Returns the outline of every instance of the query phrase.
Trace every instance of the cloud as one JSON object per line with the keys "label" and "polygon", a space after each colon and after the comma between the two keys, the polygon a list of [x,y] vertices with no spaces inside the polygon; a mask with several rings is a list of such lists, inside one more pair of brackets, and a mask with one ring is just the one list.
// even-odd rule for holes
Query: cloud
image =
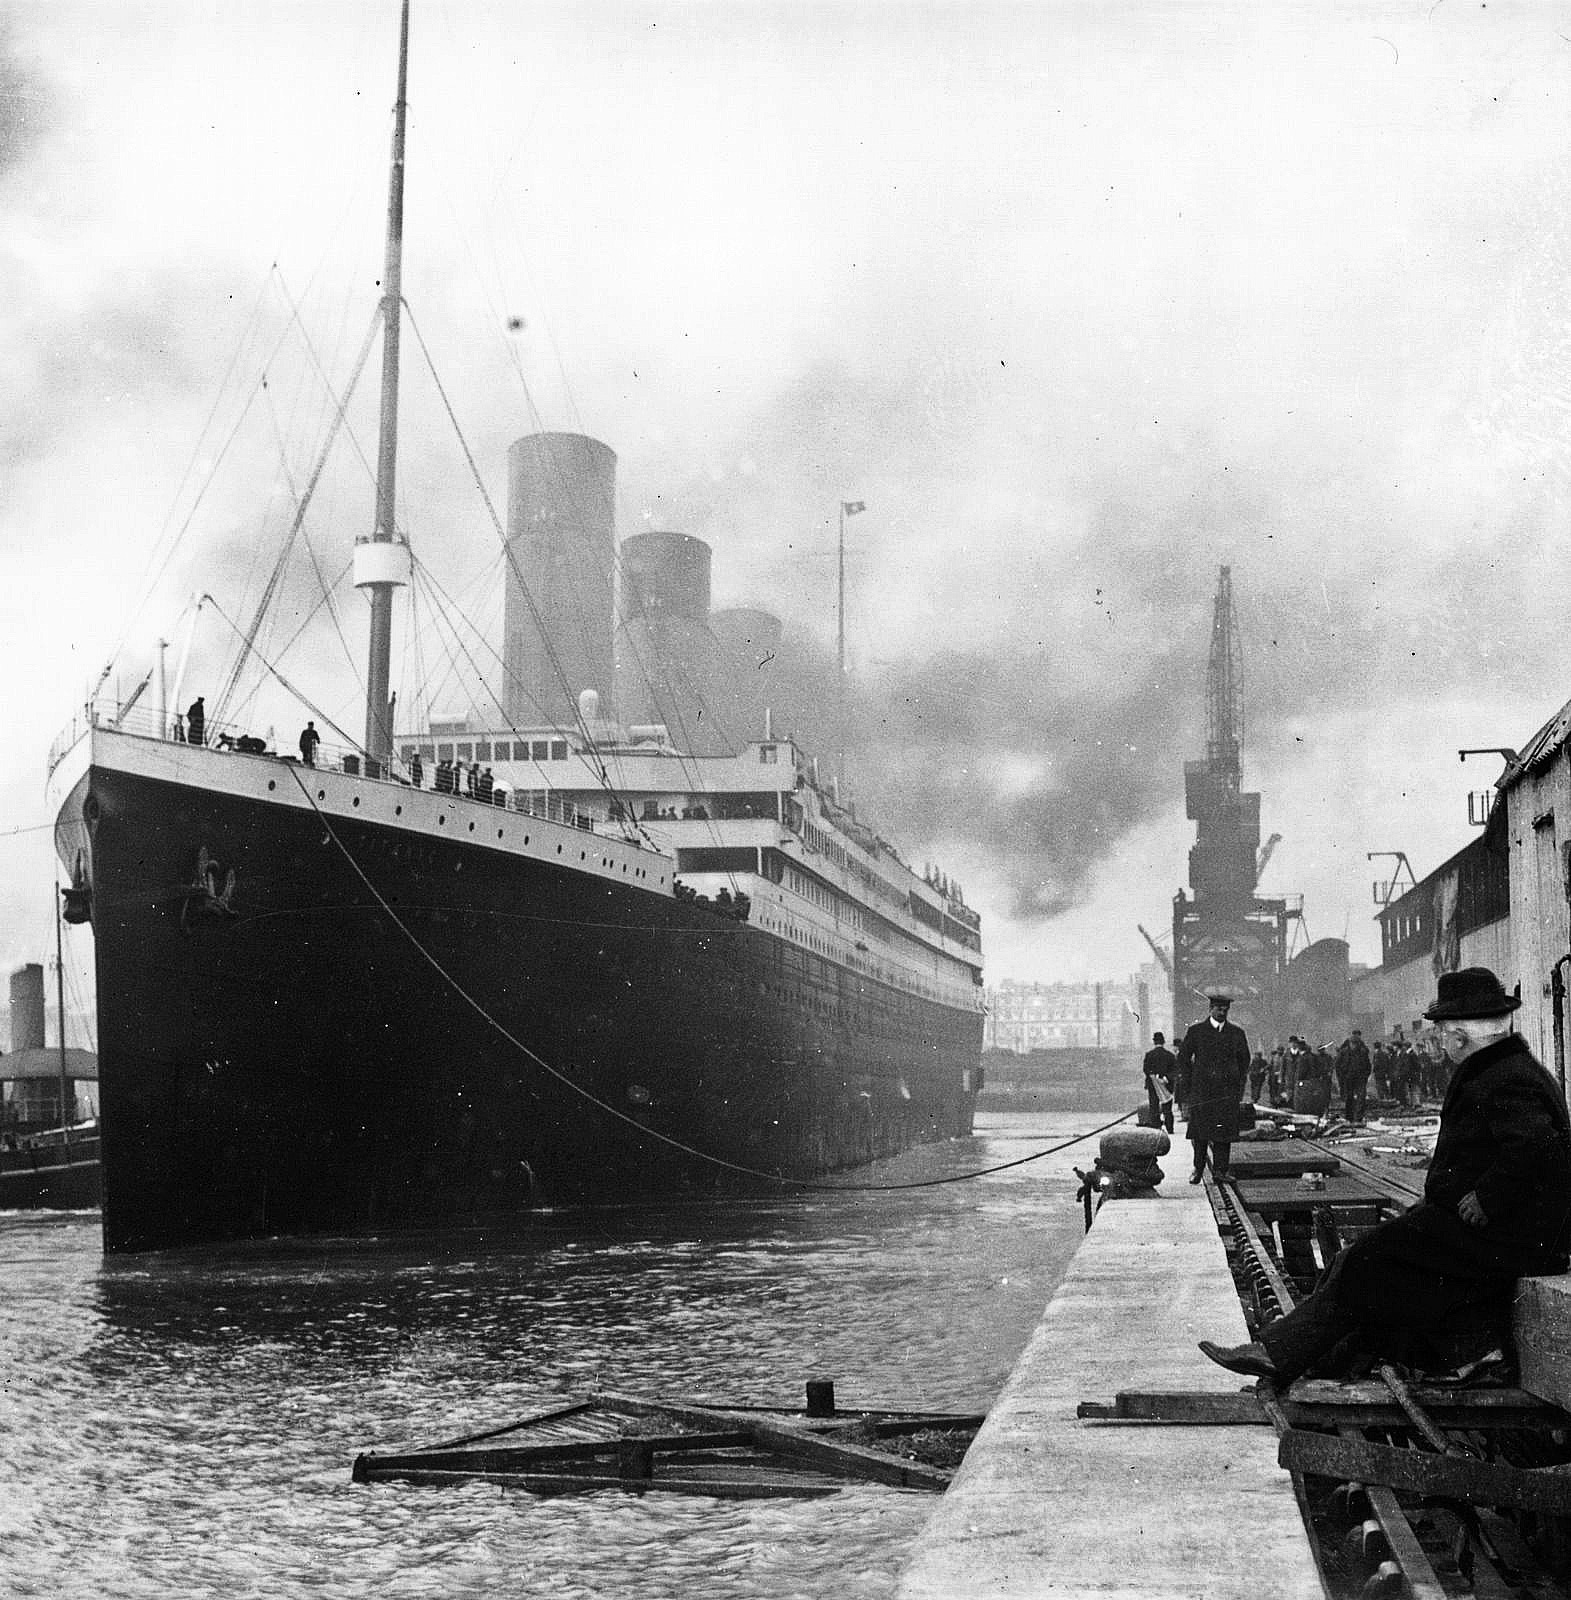
{"label": "cloud", "polygon": [[52,125],[54,104],[41,77],[19,51],[12,22],[0,16],[0,178],[23,162],[49,132]]}

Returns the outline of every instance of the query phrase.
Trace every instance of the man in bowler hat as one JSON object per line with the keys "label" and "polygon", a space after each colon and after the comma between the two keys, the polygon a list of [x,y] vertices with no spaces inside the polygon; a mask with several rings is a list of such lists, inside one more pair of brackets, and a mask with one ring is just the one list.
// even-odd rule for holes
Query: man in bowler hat
{"label": "man in bowler hat", "polygon": [[1153,1034],[1153,1046],[1144,1056],[1142,1070],[1148,1096],[1148,1103],[1152,1126],[1162,1126],[1170,1135],[1174,1129],[1173,1105],[1174,1101],[1173,1084],[1175,1057],[1166,1047],[1164,1034],[1159,1031]]}
{"label": "man in bowler hat", "polygon": [[1430,1373],[1466,1369],[1506,1350],[1514,1282],[1521,1276],[1564,1272],[1571,1247],[1571,1121],[1559,1087],[1513,1032],[1510,1015],[1520,1004],[1485,967],[1441,975],[1436,1002],[1424,1014],[1439,1025],[1453,1069],[1422,1202],[1371,1230],[1337,1255],[1316,1290],[1288,1314],[1262,1328],[1257,1342],[1228,1348],[1201,1340],[1201,1351],[1228,1370],[1284,1384],[1321,1367],[1340,1373],[1374,1361],[1393,1360]]}
{"label": "man in bowler hat", "polygon": [[1195,1152],[1190,1184],[1202,1181],[1208,1153],[1215,1176],[1227,1175],[1231,1144],[1240,1132],[1239,1109],[1249,1068],[1250,1050],[1244,1030],[1227,1020],[1232,998],[1222,992],[1208,995],[1209,1017],[1188,1027],[1177,1054],[1178,1097],[1187,1115],[1187,1135]]}

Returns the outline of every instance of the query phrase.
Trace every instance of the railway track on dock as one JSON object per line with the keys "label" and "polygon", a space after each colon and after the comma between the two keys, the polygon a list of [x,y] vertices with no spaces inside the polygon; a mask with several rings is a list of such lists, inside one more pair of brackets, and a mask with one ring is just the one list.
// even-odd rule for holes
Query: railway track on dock
{"label": "railway track on dock", "polygon": [[[1281,1392],[1262,1382],[1253,1395],[1216,1396],[1214,1421],[1266,1421],[1278,1431],[1280,1464],[1288,1469],[1328,1594],[1336,1596],[1412,1595],[1415,1600],[1443,1600],[1447,1597],[1566,1596],[1571,1544],[1571,1416],[1518,1389],[1470,1389],[1417,1383],[1385,1364],[1361,1382],[1298,1381]],[[1271,1187],[1238,1174],[1217,1184],[1208,1173],[1205,1185],[1252,1331],[1292,1310],[1314,1274],[1342,1245],[1334,1201],[1306,1188],[1296,1211],[1297,1260],[1284,1246],[1285,1202],[1271,1218],[1252,1204],[1251,1189]],[[1377,1212],[1405,1209],[1422,1197],[1420,1186],[1345,1151],[1303,1140],[1306,1150],[1356,1179],[1360,1202],[1371,1191],[1379,1197]],[[1151,1420],[1160,1420],[1162,1397],[1119,1396],[1120,1404],[1144,1403]]]}

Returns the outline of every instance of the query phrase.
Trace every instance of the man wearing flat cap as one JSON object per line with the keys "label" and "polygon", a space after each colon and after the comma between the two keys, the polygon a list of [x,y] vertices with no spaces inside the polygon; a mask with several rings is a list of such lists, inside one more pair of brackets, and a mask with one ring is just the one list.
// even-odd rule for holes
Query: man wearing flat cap
{"label": "man wearing flat cap", "polygon": [[1196,1185],[1202,1180],[1209,1150],[1213,1172],[1218,1178],[1227,1174],[1231,1145],[1240,1132],[1239,1110],[1249,1069],[1250,1051],[1245,1031],[1228,1020],[1231,997],[1222,992],[1208,995],[1209,1017],[1188,1027],[1177,1054],[1177,1095],[1187,1114],[1187,1135],[1194,1149],[1194,1166],[1189,1182]]}
{"label": "man wearing flat cap", "polygon": [[1438,997],[1425,1015],[1439,1026],[1453,1070],[1421,1204],[1375,1228],[1337,1255],[1315,1292],[1285,1316],[1261,1329],[1258,1342],[1229,1348],[1201,1341],[1202,1352],[1229,1370],[1283,1384],[1317,1369],[1341,1373],[1371,1361],[1397,1361],[1426,1372],[1465,1370],[1507,1349],[1511,1300],[1518,1277],[1565,1272],[1571,1247],[1571,1124],[1560,1088],[1512,1030],[1510,1015],[1520,1004],[1485,967],[1440,976]]}

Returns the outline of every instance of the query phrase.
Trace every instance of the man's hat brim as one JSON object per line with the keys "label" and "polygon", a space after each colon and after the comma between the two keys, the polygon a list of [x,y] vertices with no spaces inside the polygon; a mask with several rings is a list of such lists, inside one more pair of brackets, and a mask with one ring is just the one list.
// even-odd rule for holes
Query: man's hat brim
{"label": "man's hat brim", "polygon": [[1457,1021],[1475,1019],[1485,1019],[1508,1015],[1518,1009],[1522,1002],[1514,996],[1506,995],[1496,1002],[1466,1001],[1449,1004],[1437,1003],[1428,1008],[1423,1014],[1426,1019],[1433,1021]]}
{"label": "man's hat brim", "polygon": [[1437,999],[1423,1014],[1430,1021],[1454,1021],[1500,1017],[1515,1011],[1522,1004],[1519,996],[1506,992],[1495,974],[1487,968],[1475,967],[1439,975]]}

